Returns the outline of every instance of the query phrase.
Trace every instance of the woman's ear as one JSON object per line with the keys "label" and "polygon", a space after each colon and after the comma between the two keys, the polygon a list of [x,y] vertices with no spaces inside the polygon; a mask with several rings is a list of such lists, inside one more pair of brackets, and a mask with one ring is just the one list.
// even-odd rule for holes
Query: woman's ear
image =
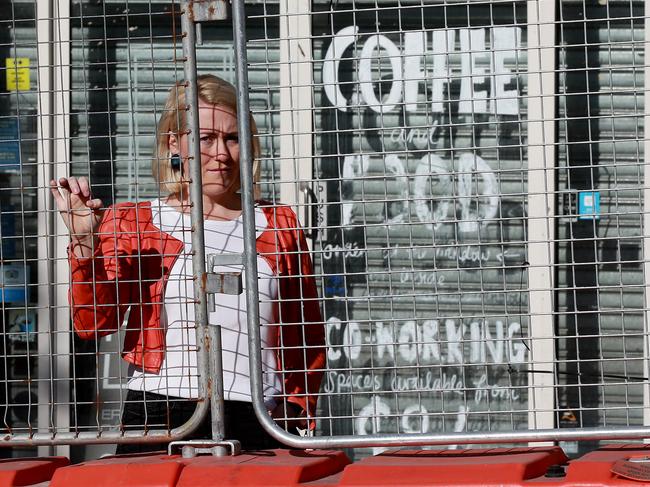
{"label": "woman's ear", "polygon": [[172,134],[173,135],[169,135],[168,142],[169,152],[172,154],[179,154],[180,152],[180,148],[178,142],[178,140],[176,136]]}

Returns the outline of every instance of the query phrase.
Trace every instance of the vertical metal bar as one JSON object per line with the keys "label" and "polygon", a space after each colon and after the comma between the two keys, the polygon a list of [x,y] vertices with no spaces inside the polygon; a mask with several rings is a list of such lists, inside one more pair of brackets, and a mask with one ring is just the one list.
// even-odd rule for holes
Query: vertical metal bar
{"label": "vertical metal bar", "polygon": [[263,401],[263,386],[260,373],[262,366],[260,351],[261,338],[260,333],[259,300],[255,222],[252,138],[249,114],[250,112],[248,95],[249,91],[248,74],[247,69],[248,65],[246,48],[245,13],[244,0],[232,0],[233,31],[236,71],[236,86],[238,94],[238,124],[240,139],[240,156],[241,188],[243,215],[244,259],[247,317],[249,340],[249,354],[252,401],[255,412],[263,423],[270,423]]}
{"label": "vertical metal bar", "polygon": [[208,328],[208,314],[207,307],[205,245],[203,221],[203,205],[200,144],[195,42],[195,26],[190,7],[191,1],[184,1],[181,23],[183,33],[182,46],[185,57],[184,69],[186,101],[188,105],[188,146],[191,154],[190,173],[190,187],[192,230],[193,268],[195,277],[194,286],[195,310],[195,320],[197,328],[197,342],[199,346],[198,362],[199,382],[200,386],[199,393],[201,397],[209,397],[212,417],[212,430],[213,440],[220,441],[224,438],[223,389],[221,330],[217,324]]}
{"label": "vertical metal bar", "polygon": [[536,0],[527,2],[528,34],[528,243],[530,305],[530,328],[532,369],[541,373],[529,373],[529,428],[538,430],[552,428],[554,423],[554,331],[553,268],[555,256],[555,42],[555,1]]}
{"label": "vertical metal bar", "polygon": [[[55,126],[52,115],[54,102],[53,98],[51,65],[53,65],[52,18],[52,0],[47,0],[37,3],[37,22],[36,26],[37,36],[45,36],[46,40],[39,37],[37,58],[38,62],[37,70],[39,95],[37,109],[39,124],[37,130],[39,141],[37,148],[37,161],[39,165],[37,205],[38,211],[37,221],[38,233],[46,237],[39,239],[37,254],[38,297],[39,309],[37,317],[38,329],[37,341],[38,357],[37,365],[38,373],[38,429],[40,433],[47,433],[49,426],[46,422],[49,418],[51,397],[48,378],[52,377],[50,337],[49,331],[51,324],[55,322],[56,308],[53,308],[55,288],[53,280],[54,260],[51,254],[56,237],[48,232],[53,228],[53,220],[48,208],[51,197],[47,188],[56,171],[56,162],[54,156],[54,134]],[[51,455],[51,447],[39,447],[39,456]]]}

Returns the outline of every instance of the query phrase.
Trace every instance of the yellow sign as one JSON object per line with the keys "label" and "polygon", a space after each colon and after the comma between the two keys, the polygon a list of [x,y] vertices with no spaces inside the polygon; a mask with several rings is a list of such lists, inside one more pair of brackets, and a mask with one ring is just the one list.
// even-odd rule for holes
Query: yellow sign
{"label": "yellow sign", "polygon": [[29,58],[6,58],[6,83],[8,91],[29,91],[30,87],[30,71],[29,66],[30,62]]}

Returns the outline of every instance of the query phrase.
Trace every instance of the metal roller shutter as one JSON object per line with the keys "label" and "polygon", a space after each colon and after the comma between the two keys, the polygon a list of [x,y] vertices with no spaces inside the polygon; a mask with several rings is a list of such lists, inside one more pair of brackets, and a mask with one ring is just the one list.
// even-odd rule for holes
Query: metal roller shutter
{"label": "metal roller shutter", "polygon": [[[643,200],[644,78],[644,2],[619,1],[600,5],[569,2],[561,2],[558,36],[561,46],[558,52],[559,66],[559,163],[558,178],[563,216],[558,225],[558,336],[559,382],[567,385],[558,391],[559,426],[591,426],[643,425],[643,391],[640,379],[643,375],[644,289],[642,237]],[[600,198],[600,219],[576,217],[579,195],[596,191]]]}
{"label": "metal roller shutter", "polygon": [[[323,387],[330,401],[321,401],[323,415],[341,419],[321,422],[325,434],[515,430],[527,428],[527,377],[523,372],[527,367],[527,286],[525,216],[527,195],[526,122],[526,2],[484,2],[475,6],[446,4],[393,9],[339,1],[337,13],[314,13],[315,84],[317,177],[327,226],[319,231],[316,254],[328,322],[328,373]],[[500,80],[492,72],[510,73],[501,90],[511,99],[484,102],[468,94],[462,80],[471,77],[461,51],[469,52],[468,41],[475,51],[494,50],[475,57],[477,67],[486,69],[483,89],[490,92]],[[400,66],[417,57],[425,74],[388,108],[394,77],[390,56],[398,52]],[[335,83],[345,101],[345,112],[325,89],[332,79],[324,74],[324,60],[334,41],[344,43]],[[363,92],[359,82],[365,68],[359,65],[363,56],[370,56],[373,94],[384,103],[384,111],[369,109],[368,92]],[[329,10],[317,3],[313,10]]]}
{"label": "metal roller shutter", "polygon": [[[180,39],[174,36],[170,5],[158,6],[157,13],[146,15],[118,15],[125,11],[125,5],[114,2],[101,11],[116,12],[98,18],[86,12],[73,31],[72,74],[72,110],[75,115],[73,125],[76,129],[71,145],[73,174],[94,176],[94,190],[102,194],[106,203],[157,197],[160,193],[151,175],[151,161],[155,139],[155,128],[169,88],[184,77]],[[273,107],[279,103],[278,96],[260,89],[277,82],[277,70],[273,66],[279,58],[278,47],[266,44],[260,51],[249,47],[248,57],[251,63],[266,61],[266,69],[252,70],[249,74],[251,85],[259,89],[251,100],[262,142],[262,171],[265,181],[275,181],[271,161],[276,150],[271,135],[280,121],[270,115]],[[203,44],[197,47],[197,66],[199,74],[213,73],[234,83],[235,70],[231,26],[227,21],[203,26]],[[248,35],[253,40],[266,34],[253,26]],[[272,186],[262,187],[263,197],[273,197]],[[138,5],[129,1],[131,10]]]}

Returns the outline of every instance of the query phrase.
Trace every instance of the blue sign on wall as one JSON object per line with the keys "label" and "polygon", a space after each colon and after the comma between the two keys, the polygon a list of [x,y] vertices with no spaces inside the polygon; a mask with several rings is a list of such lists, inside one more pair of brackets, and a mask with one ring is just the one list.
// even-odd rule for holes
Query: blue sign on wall
{"label": "blue sign on wall", "polygon": [[578,219],[582,220],[593,219],[600,220],[600,195],[599,191],[583,191],[578,193]]}
{"label": "blue sign on wall", "polygon": [[17,117],[0,117],[0,171],[13,170],[19,170],[21,162],[19,130],[19,121]]}

